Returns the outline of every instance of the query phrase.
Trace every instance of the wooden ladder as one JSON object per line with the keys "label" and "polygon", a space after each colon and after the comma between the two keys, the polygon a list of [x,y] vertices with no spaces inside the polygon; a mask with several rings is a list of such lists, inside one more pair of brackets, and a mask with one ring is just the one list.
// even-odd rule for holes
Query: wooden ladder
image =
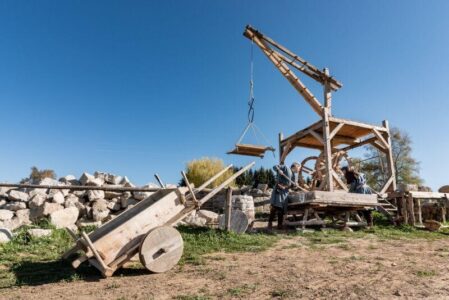
{"label": "wooden ladder", "polygon": [[398,215],[398,208],[385,198],[379,197],[378,199],[379,205],[376,207],[377,211],[378,211],[388,217],[388,219],[394,222],[397,219]]}

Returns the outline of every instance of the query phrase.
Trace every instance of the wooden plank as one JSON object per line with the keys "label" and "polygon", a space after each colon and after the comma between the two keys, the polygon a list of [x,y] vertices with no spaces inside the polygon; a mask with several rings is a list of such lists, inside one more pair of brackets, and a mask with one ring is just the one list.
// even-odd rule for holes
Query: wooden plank
{"label": "wooden plank", "polygon": [[433,192],[413,191],[409,191],[408,193],[414,198],[427,199],[443,199],[448,198],[449,194],[445,193]]}
{"label": "wooden plank", "polygon": [[[324,191],[310,191],[312,192],[300,193],[290,193],[289,197],[293,199],[291,205],[302,203],[307,204],[313,203],[330,204],[335,204],[340,203],[354,205],[352,204],[367,205],[378,205],[377,195],[373,194],[365,194],[349,193],[342,191],[336,191],[332,192]],[[294,199],[298,196],[298,200]]]}

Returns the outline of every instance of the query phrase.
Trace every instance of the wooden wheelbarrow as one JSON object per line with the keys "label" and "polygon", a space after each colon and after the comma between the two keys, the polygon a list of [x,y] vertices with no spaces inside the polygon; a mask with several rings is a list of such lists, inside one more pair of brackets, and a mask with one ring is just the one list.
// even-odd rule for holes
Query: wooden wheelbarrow
{"label": "wooden wheelbarrow", "polygon": [[76,241],[75,245],[63,255],[64,260],[80,251],[84,252],[71,263],[75,269],[82,263],[87,261],[101,272],[103,276],[108,277],[130,260],[134,256],[138,253],[141,262],[148,270],[158,273],[167,271],[177,264],[183,254],[183,241],[179,232],[172,227],[194,210],[198,208],[256,163],[249,164],[234,174],[220,185],[213,189],[202,198],[197,200],[196,195],[232,167],[230,165],[215,175],[197,189],[193,189],[189,183],[184,173],[182,173],[187,186],[170,189],[161,189],[136,205],[120,214],[115,218],[109,221],[89,234],[82,232],[80,238],[68,228],[69,232]]}

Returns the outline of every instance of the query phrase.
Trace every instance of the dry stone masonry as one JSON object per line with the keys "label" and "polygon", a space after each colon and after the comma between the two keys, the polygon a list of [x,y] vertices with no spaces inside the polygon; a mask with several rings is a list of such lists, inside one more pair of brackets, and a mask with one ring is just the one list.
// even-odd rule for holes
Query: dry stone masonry
{"label": "dry stone masonry", "polygon": [[[41,188],[31,189],[16,189],[1,187],[0,192],[0,228],[14,230],[21,226],[30,224],[43,218],[48,218],[53,225],[58,228],[68,227],[73,229],[84,226],[98,226],[110,219],[125,209],[131,207],[152,194],[151,192],[123,192],[92,190],[84,191],[64,189],[45,189]],[[126,176],[124,177],[102,172],[96,172],[93,174],[83,173],[79,179],[72,175],[65,176],[57,180],[49,178],[45,178],[38,182],[26,182],[32,184],[56,186],[75,186],[80,185],[104,187],[135,187]],[[158,188],[156,184],[150,183],[143,188]]]}

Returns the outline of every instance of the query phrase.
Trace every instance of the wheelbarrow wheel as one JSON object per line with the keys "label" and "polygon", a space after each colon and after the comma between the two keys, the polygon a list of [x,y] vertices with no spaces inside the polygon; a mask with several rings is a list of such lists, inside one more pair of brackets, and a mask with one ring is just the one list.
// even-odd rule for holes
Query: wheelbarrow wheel
{"label": "wheelbarrow wheel", "polygon": [[156,273],[162,273],[167,271],[174,267],[179,261],[183,253],[183,240],[181,235],[177,230],[172,227],[166,226],[161,226],[150,231],[142,240],[139,251],[139,257],[142,265],[150,271]]}

